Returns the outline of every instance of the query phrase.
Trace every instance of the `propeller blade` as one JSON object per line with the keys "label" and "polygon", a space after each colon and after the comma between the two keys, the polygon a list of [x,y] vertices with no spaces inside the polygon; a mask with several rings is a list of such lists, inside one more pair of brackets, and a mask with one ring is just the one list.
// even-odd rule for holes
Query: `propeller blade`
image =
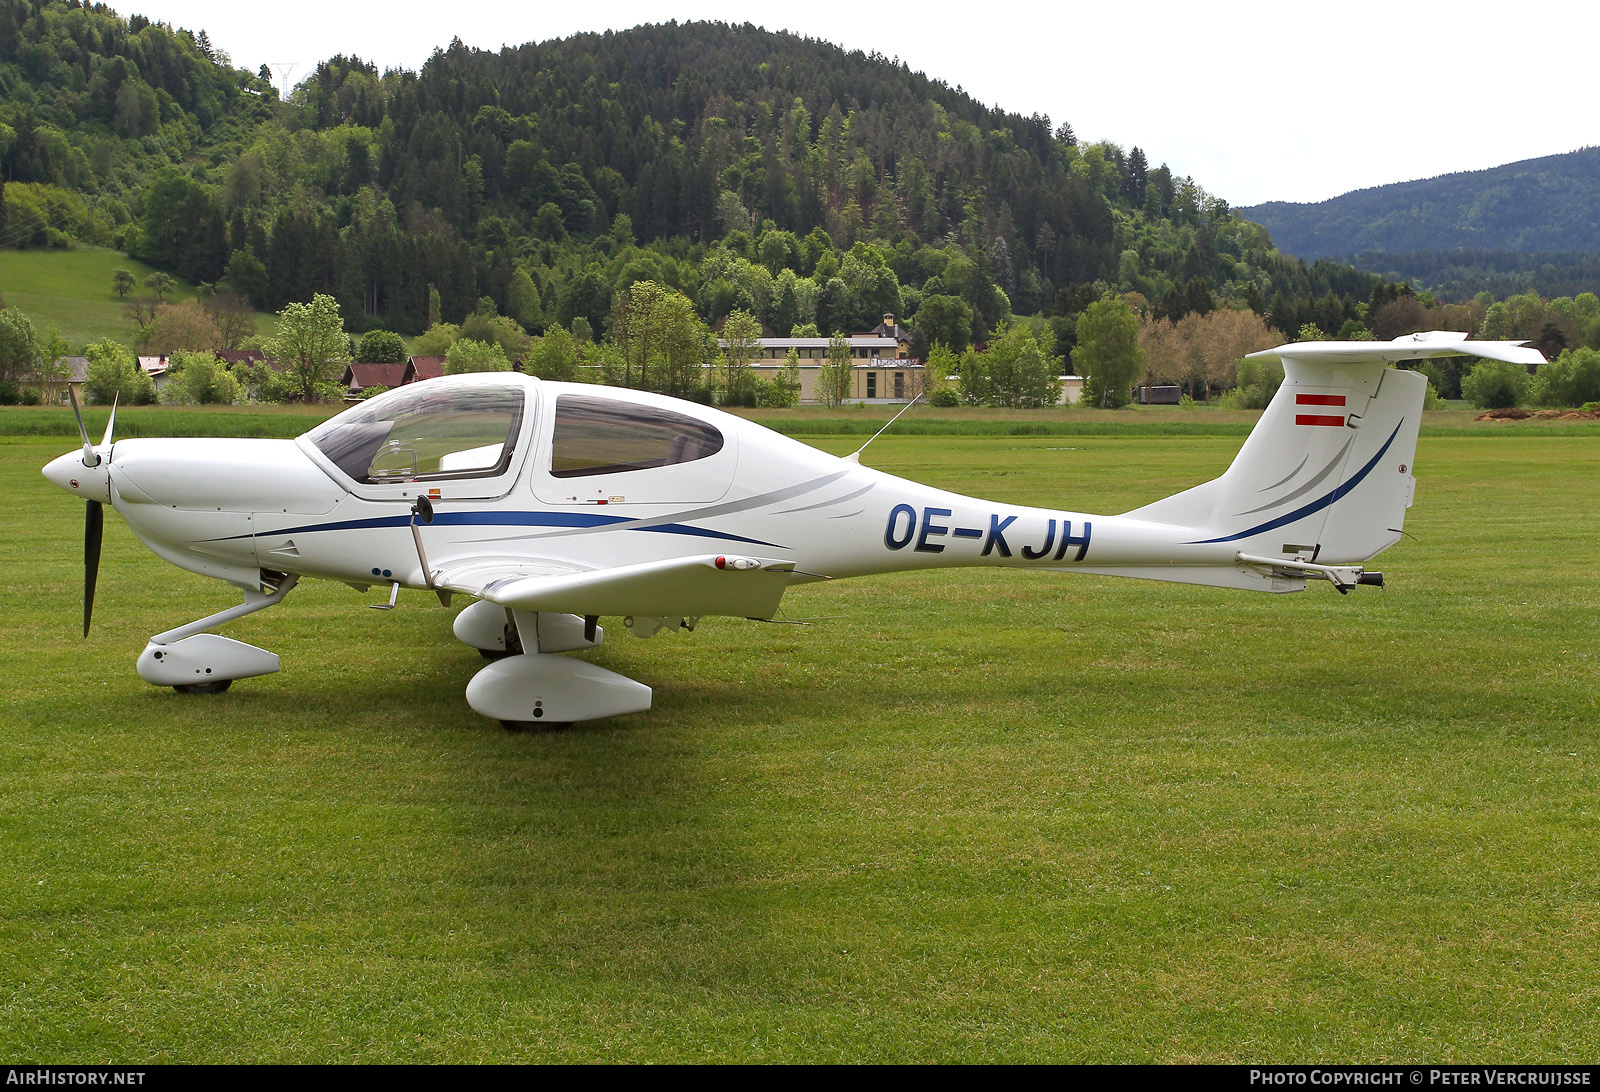
{"label": "propeller blade", "polygon": [[68,393],[75,415],[83,444],[84,451],[83,462],[85,466],[93,467],[100,464],[100,457],[94,450],[92,443],[89,438],[79,405],[72,387],[68,383]]}
{"label": "propeller blade", "polygon": [[114,436],[114,427],[117,408],[120,397],[120,391],[114,394],[113,405],[102,442],[102,446],[108,446],[112,444]]}
{"label": "propeller blade", "polygon": [[83,620],[84,626],[84,638],[88,636],[94,601],[103,534],[103,506],[99,501],[89,500],[86,504],[85,543],[84,559],[85,563],[84,606]]}

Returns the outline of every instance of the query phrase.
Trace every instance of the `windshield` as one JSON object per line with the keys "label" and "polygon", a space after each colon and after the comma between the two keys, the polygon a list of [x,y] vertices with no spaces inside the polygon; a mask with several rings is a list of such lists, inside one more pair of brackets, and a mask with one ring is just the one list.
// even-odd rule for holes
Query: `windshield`
{"label": "windshield", "polygon": [[524,392],[515,386],[465,383],[447,377],[416,383],[388,391],[321,424],[305,437],[354,481],[365,483],[384,483],[445,478],[493,476],[505,472],[523,419]]}

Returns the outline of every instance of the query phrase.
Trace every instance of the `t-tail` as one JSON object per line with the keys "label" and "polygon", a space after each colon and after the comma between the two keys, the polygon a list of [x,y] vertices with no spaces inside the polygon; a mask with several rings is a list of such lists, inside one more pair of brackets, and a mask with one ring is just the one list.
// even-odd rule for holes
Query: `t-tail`
{"label": "t-tail", "polygon": [[1182,572],[1111,567],[1087,571],[1265,590],[1300,590],[1306,578],[1331,580],[1342,593],[1355,584],[1382,584],[1382,575],[1361,569],[1362,564],[1399,540],[1414,493],[1414,460],[1427,381],[1421,373],[1393,368],[1393,363],[1458,353],[1523,365],[1544,363],[1543,355],[1520,342],[1468,341],[1462,333],[1432,332],[1405,336],[1390,342],[1304,342],[1251,355],[1283,362],[1285,381],[1226,473],[1220,478],[1125,514],[1126,518],[1192,529],[1191,545],[1230,548],[1237,563],[1232,567],[1199,566]]}

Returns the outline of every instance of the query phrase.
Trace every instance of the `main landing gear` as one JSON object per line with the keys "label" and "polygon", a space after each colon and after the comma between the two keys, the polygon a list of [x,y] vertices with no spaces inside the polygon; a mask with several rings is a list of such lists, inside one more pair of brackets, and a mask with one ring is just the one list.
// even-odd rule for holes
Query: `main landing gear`
{"label": "main landing gear", "polygon": [[457,617],[453,629],[459,639],[495,660],[480,670],[467,685],[466,697],[473,711],[498,721],[509,731],[547,731],[577,722],[649,710],[653,693],[648,686],[584,661],[556,654],[598,646],[605,633],[593,617],[509,609],[486,600],[467,606]]}
{"label": "main landing gear", "polygon": [[288,575],[266,590],[245,590],[244,603],[152,637],[137,662],[137,672],[144,681],[159,686],[171,686],[180,693],[198,695],[219,693],[228,689],[233,680],[273,673],[279,671],[279,657],[274,653],[242,642],[204,631],[280,602],[298,581],[298,576]]}

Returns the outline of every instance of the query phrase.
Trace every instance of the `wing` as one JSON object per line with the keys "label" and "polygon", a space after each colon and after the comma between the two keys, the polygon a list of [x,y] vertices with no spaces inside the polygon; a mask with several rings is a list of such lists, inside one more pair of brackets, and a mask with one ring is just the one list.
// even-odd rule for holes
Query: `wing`
{"label": "wing", "polygon": [[519,610],[583,615],[685,617],[716,615],[769,619],[775,612],[795,569],[792,561],[721,555],[698,555],[623,566],[583,569],[564,563],[532,558],[480,559],[442,567],[434,573],[434,586],[468,594]]}

